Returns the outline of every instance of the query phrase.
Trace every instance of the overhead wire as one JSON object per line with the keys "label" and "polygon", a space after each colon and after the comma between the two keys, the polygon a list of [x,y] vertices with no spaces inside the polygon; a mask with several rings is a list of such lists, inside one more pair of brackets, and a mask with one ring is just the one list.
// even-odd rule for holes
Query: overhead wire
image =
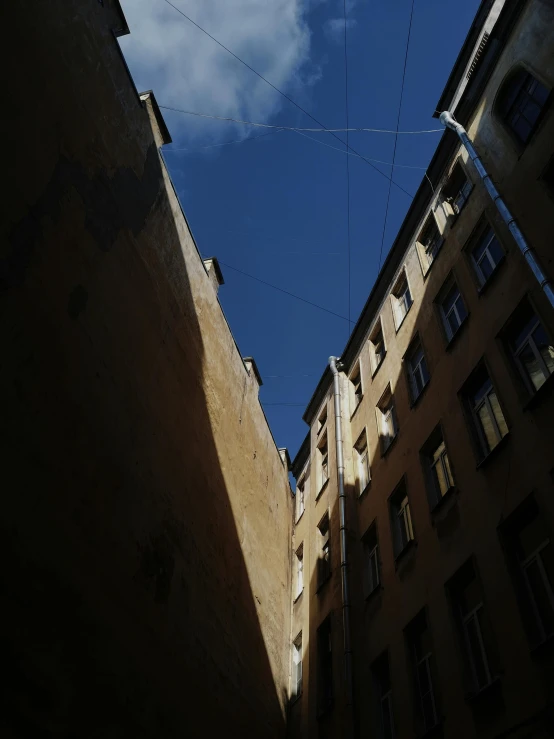
{"label": "overhead wire", "polygon": [[[350,158],[346,157],[346,179],[347,201],[347,246],[348,258],[347,262],[348,276],[348,336],[350,336],[351,320],[351,246],[350,223]],[[348,91],[348,64],[347,41],[347,15],[346,0],[343,0],[344,30],[344,59],[345,81],[345,108],[346,130],[346,153],[349,149],[349,114]],[[391,186],[391,182],[389,182],[389,187]]]}
{"label": "overhead wire", "polygon": [[300,301],[310,305],[345,321],[349,320],[348,318],[326,308],[277,286],[267,282],[255,276],[245,272],[218,259],[219,263],[220,264],[230,269],[247,277],[263,284],[273,289],[288,295]]}
{"label": "overhead wire", "polygon": [[[289,96],[274,85],[262,75],[213,36],[207,31],[194,21],[185,13],[168,0],[163,1],[184,17],[197,28],[230,54],[242,64],[249,69],[273,89],[294,105],[321,127],[328,131],[343,144],[346,144],[342,139],[333,132],[326,128],[319,120],[297,103]],[[376,166],[360,155],[363,160],[377,172],[387,179],[393,181],[389,177]],[[392,183],[412,199],[414,198],[410,193],[397,183]],[[349,147],[351,151],[357,152],[351,147]]]}
{"label": "overhead wire", "polygon": [[[414,4],[414,0],[411,0],[411,7],[408,31],[401,86],[400,98],[399,102],[396,129],[398,133],[400,123],[406,71],[413,17]],[[381,264],[382,254],[386,231],[390,201],[391,191],[391,185],[389,181],[382,236],[379,255],[379,261],[378,270],[380,270]],[[391,173],[391,182],[393,177],[398,138],[398,134],[395,134],[394,141],[393,157]]]}
{"label": "overhead wire", "polygon": [[[429,129],[398,131],[394,129],[383,129],[363,127],[347,128],[309,128],[271,124],[250,121],[195,112],[164,105],[159,105],[159,108],[188,115],[205,118],[247,125],[255,127],[294,131],[300,131],[316,133],[330,133],[361,132],[378,133],[400,135],[413,135],[437,133],[444,133],[444,129]],[[346,143],[338,137],[335,137],[344,144]],[[364,158],[363,156],[358,154],[359,158]],[[310,113],[305,113],[311,117]],[[350,146],[350,151],[354,151]]]}

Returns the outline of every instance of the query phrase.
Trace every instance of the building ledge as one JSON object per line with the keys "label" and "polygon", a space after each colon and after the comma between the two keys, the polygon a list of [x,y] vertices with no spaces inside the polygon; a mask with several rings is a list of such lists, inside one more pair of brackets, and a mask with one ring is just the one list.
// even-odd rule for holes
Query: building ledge
{"label": "building ledge", "polygon": [[485,457],[480,460],[476,466],[476,470],[479,470],[485,467],[499,452],[502,449],[507,445],[507,441],[510,437],[510,432],[509,430],[504,436],[498,443]]}

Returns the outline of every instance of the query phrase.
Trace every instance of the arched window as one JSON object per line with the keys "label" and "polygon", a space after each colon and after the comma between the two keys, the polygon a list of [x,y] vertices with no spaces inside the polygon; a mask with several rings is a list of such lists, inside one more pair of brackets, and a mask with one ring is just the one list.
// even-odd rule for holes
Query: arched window
{"label": "arched window", "polygon": [[548,100],[551,91],[535,78],[532,74],[521,66],[506,80],[501,89],[496,106],[499,115],[521,144],[526,144],[535,128]]}

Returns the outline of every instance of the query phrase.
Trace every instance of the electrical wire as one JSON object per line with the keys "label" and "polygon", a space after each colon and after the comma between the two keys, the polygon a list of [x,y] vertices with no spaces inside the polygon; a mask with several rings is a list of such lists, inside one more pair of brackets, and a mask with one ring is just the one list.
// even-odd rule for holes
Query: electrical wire
{"label": "electrical wire", "polygon": [[244,143],[258,139],[265,136],[273,135],[283,130],[284,129],[279,129],[275,131],[271,131],[251,137],[229,141],[217,144],[209,145],[196,148],[180,148],[164,149],[164,153],[168,153],[180,151],[187,151],[191,152],[200,151],[205,149],[219,147],[229,145],[231,144]]}
{"label": "electrical wire", "polygon": [[[413,16],[414,4],[414,0],[411,0],[411,8],[407,39],[402,78],[400,98],[398,110],[396,129],[398,131],[400,121],[403,97],[408,55]],[[379,255],[379,263],[378,270],[380,270],[381,264],[382,254],[386,231],[390,201],[391,189],[391,185],[389,181],[383,229]],[[392,169],[391,170],[391,183],[394,170],[396,153],[397,147],[398,135],[395,133],[394,143]]]}
{"label": "electrical wire", "polygon": [[298,403],[276,402],[267,402],[261,401],[262,405],[267,406],[279,406],[300,407],[304,407],[308,404],[304,403]]}
{"label": "electrical wire", "polygon": [[[217,120],[264,128],[317,133],[327,133],[364,132],[389,134],[400,135],[413,135],[437,133],[444,133],[444,129],[434,129],[414,130],[398,131],[394,129],[383,129],[362,127],[350,128],[308,128],[276,125],[242,120],[229,117],[224,117],[190,111],[176,108],[164,105],[159,105],[159,108],[188,115]],[[340,138],[335,136],[341,143],[346,144]],[[350,151],[355,152],[350,146]],[[305,113],[311,117],[310,113]]]}
{"label": "electrical wire", "polygon": [[[347,200],[347,246],[348,258],[347,262],[348,274],[348,336],[350,336],[351,320],[351,249],[350,226],[350,158],[346,157],[346,178]],[[345,81],[345,108],[346,130],[346,153],[349,149],[349,115],[348,92],[348,64],[347,41],[347,15],[346,0],[343,0],[344,30],[344,59]],[[389,182],[389,189],[392,183]]]}
{"label": "electrical wire", "polygon": [[234,271],[252,279],[296,299],[319,309],[343,320],[348,321],[348,318],[310,301],[297,295],[272,284],[223,262],[222,260],[218,260],[220,264]]}
{"label": "electrical wire", "polygon": [[[317,124],[327,130],[320,121],[294,101],[293,99],[274,85],[262,75],[204,29],[176,6],[168,0],[163,1],[184,17],[197,28],[249,69],[267,84],[305,114],[309,116]],[[360,155],[374,170],[378,172],[386,179],[393,180],[391,178],[370,162]],[[395,186],[407,195],[413,200],[413,196],[398,183],[394,182]],[[346,143],[335,133],[330,131],[333,136],[343,144]],[[349,147],[351,151],[357,152],[351,147]]]}

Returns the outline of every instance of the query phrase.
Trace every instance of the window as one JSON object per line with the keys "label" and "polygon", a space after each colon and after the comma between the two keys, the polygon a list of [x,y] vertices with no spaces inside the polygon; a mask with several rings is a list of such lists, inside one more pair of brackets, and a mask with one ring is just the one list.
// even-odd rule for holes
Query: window
{"label": "window", "polygon": [[533,645],[538,645],[554,635],[554,547],[544,519],[533,496],[529,496],[511,515],[502,525],[501,533],[507,553],[511,571],[516,583],[518,599],[525,625]]}
{"label": "window", "polygon": [[356,463],[357,479],[358,494],[361,495],[369,483],[371,478],[370,471],[369,450],[368,452],[367,436],[364,429],[355,445],[354,450],[354,455]]}
{"label": "window", "polygon": [[453,279],[449,279],[439,294],[437,301],[443,326],[446,334],[447,340],[450,341],[456,334],[467,317],[467,312],[464,302],[457,284]]}
{"label": "window", "polygon": [[318,668],[317,700],[318,704],[318,713],[322,714],[331,708],[333,703],[333,680],[332,657],[332,640],[331,621],[329,616],[318,629],[317,634]]}
{"label": "window", "polygon": [[464,387],[463,394],[472,425],[480,456],[484,457],[491,452],[508,432],[508,428],[495,390],[484,363],[481,363]]}
{"label": "window", "polygon": [[493,666],[495,651],[492,633],[483,602],[482,591],[471,559],[457,573],[447,586],[449,591],[460,636],[460,640],[469,685],[473,693],[478,692],[489,685],[495,676]]}
{"label": "window", "polygon": [[331,560],[330,537],[329,515],[328,511],[323,517],[318,525],[318,587],[322,586],[329,578],[331,574]]}
{"label": "window", "polygon": [[393,539],[394,554],[397,559],[415,538],[413,528],[409,501],[408,499],[405,481],[403,479],[389,498],[389,506]]}
{"label": "window", "polygon": [[371,360],[372,374],[376,374],[375,373],[383,361],[386,353],[381,322],[380,320],[379,320],[372,333],[369,340]]}
{"label": "window", "polygon": [[380,572],[379,553],[376,524],[373,523],[362,539],[364,552],[365,568],[365,581],[364,585],[365,595],[367,596],[374,592],[378,587],[380,583]]}
{"label": "window", "polygon": [[443,497],[454,485],[453,476],[441,428],[439,424],[433,432],[427,441],[420,454],[422,460],[426,478],[430,506],[432,511]]}
{"label": "window", "polygon": [[318,423],[317,432],[318,434],[322,431],[326,424],[327,420],[327,404],[326,404],[320,414],[318,418]]}
{"label": "window", "polygon": [[471,250],[471,256],[474,268],[480,287],[485,285],[497,268],[504,255],[504,252],[491,226],[486,223]]}
{"label": "window", "polygon": [[303,545],[302,543],[295,553],[296,561],[296,599],[300,596],[303,591],[304,584],[303,579]]}
{"label": "window", "polygon": [[433,652],[430,632],[425,611],[423,609],[408,626],[405,632],[408,650],[414,674],[414,682],[416,698],[415,704],[416,734],[420,735],[437,725],[438,717],[434,686],[434,669]]}
{"label": "window", "polygon": [[454,167],[448,181],[443,188],[442,193],[445,201],[452,210],[453,215],[457,215],[460,213],[468,199],[473,187],[472,183],[467,176],[459,160]]}
{"label": "window", "polygon": [[548,101],[551,91],[525,69],[521,67],[507,79],[504,84],[499,95],[496,107],[501,118],[515,136],[520,145],[525,145],[530,138]]}
{"label": "window", "polygon": [[378,431],[380,436],[382,453],[384,454],[390,446],[398,431],[398,427],[397,423],[393,396],[389,385],[378,404],[376,411],[377,415]]}
{"label": "window", "polygon": [[395,734],[394,727],[394,720],[392,696],[392,689],[389,664],[388,652],[384,652],[372,665],[372,673],[376,688],[376,692],[379,705],[380,735],[383,739],[394,739]]}
{"label": "window", "polygon": [[306,477],[302,476],[297,485],[296,498],[296,521],[298,521],[304,512],[305,508]]}
{"label": "window", "polygon": [[434,216],[430,214],[417,240],[420,257],[424,270],[424,274],[428,271],[436,257],[444,241],[438,229]]}
{"label": "window", "polygon": [[302,691],[302,633],[300,633],[293,642],[292,649],[292,661],[293,665],[292,674],[292,696],[299,696]]}
{"label": "window", "polygon": [[356,410],[360,403],[363,397],[362,385],[361,378],[361,367],[359,362],[358,362],[350,378],[351,390],[352,409],[352,413]]}
{"label": "window", "polygon": [[554,372],[554,344],[550,339],[540,321],[534,312],[529,302],[525,300],[518,308],[509,323],[506,332],[506,338],[511,355],[520,374],[530,394],[535,393]]}
{"label": "window", "polygon": [[418,338],[416,339],[409,348],[406,358],[406,363],[409,380],[410,391],[412,403],[415,403],[430,379],[422,346]]}
{"label": "window", "polygon": [[328,448],[327,433],[325,433],[318,445],[317,451],[319,459],[319,467],[320,491],[327,482],[329,478],[329,469]]}
{"label": "window", "polygon": [[395,321],[396,330],[398,330],[403,322],[405,317],[413,302],[410,291],[405,272],[403,271],[392,291],[393,312]]}

